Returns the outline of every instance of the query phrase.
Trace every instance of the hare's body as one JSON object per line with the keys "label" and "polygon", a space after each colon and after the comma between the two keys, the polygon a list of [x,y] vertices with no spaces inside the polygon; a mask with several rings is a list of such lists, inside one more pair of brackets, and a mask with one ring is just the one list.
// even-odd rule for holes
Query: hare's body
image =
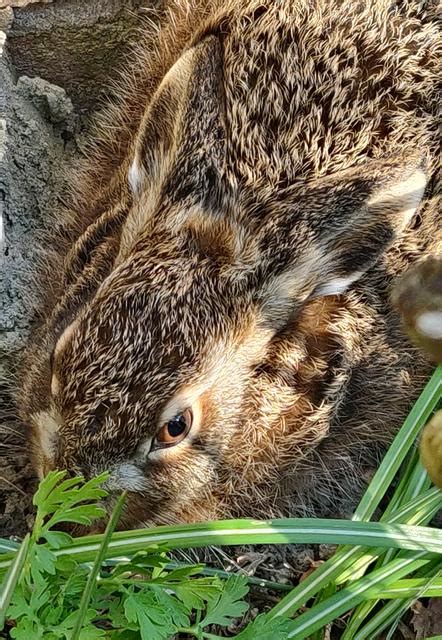
{"label": "hare's body", "polygon": [[57,238],[41,320],[27,352],[21,398],[24,419],[33,425],[34,458],[40,472],[59,465],[87,475],[110,469],[109,488],[131,490],[125,524],[237,516],[264,516],[300,513],[341,513],[352,500],[406,414],[429,370],[423,358],[408,344],[389,302],[391,280],[411,263],[441,248],[436,178],[438,137],[436,81],[439,39],[430,2],[424,11],[421,2],[300,0],[220,1],[173,5],[156,40],[141,43],[122,102],[110,110],[73,185],[69,212]]}

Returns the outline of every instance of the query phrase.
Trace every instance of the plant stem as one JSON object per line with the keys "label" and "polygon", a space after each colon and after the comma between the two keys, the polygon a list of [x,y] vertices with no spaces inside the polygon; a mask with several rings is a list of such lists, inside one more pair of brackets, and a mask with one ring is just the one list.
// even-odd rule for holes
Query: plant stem
{"label": "plant stem", "polygon": [[82,627],[87,613],[87,609],[94,589],[96,586],[98,575],[105,557],[108,546],[113,532],[120,517],[124,504],[126,496],[126,491],[119,498],[113,511],[110,519],[108,523],[99,548],[95,557],[95,560],[87,580],[86,586],[82,596],[75,625],[70,640],[79,640]]}

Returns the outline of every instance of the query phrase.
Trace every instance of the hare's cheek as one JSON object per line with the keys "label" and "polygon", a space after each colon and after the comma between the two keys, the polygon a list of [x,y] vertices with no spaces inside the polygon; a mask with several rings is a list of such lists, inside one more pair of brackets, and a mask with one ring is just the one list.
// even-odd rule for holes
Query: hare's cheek
{"label": "hare's cheek", "polygon": [[47,474],[50,470],[54,468],[59,438],[60,419],[55,409],[51,408],[50,410],[36,413],[31,416],[32,432],[32,454],[36,470],[40,478]]}

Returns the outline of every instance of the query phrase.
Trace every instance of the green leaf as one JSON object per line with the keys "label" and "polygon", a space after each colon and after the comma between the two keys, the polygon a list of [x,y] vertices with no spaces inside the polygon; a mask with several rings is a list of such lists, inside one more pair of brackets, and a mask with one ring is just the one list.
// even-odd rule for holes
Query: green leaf
{"label": "green leaf", "polygon": [[61,556],[56,556],[56,570],[62,573],[71,573],[78,567],[78,563],[72,558],[66,555]]}
{"label": "green leaf", "polygon": [[212,602],[217,598],[224,587],[224,583],[218,579],[210,578],[199,578],[176,584],[172,584],[169,588],[173,589],[177,596],[183,603],[188,610],[202,610],[205,606],[207,602]]}
{"label": "green leaf", "polygon": [[84,629],[80,633],[79,640],[95,640],[100,638],[104,638],[109,637],[104,629],[100,629],[92,625],[91,625]]}
{"label": "green leaf", "polygon": [[57,558],[51,550],[45,545],[35,545],[34,550],[35,551],[33,559],[33,563],[38,567],[40,571],[48,573],[54,576],[55,572],[55,566]]}
{"label": "green leaf", "polygon": [[[205,565],[200,564],[198,565],[190,565],[177,568],[164,573],[153,582],[157,581],[163,583],[171,584],[176,581],[181,582],[187,578],[199,574]],[[168,565],[163,565],[164,568]]]}
{"label": "green leaf", "polygon": [[241,632],[236,636],[238,640],[286,640],[291,626],[291,621],[284,618],[275,618],[271,619],[264,614],[260,614]]}
{"label": "green leaf", "polygon": [[233,576],[223,584],[223,589],[218,596],[208,603],[206,614],[200,624],[201,628],[209,625],[216,624],[222,626],[227,626],[231,623],[233,619],[242,616],[248,609],[248,604],[241,600],[248,592],[247,580],[242,576]]}
{"label": "green leaf", "polygon": [[42,533],[41,538],[46,540],[50,547],[54,549],[58,549],[63,546],[67,546],[72,543],[73,539],[69,534],[63,532],[53,531],[46,531]]}
{"label": "green leaf", "polygon": [[40,483],[36,492],[33,497],[33,503],[40,511],[44,512],[47,505],[49,501],[49,496],[55,487],[66,475],[67,471],[51,471]]}
{"label": "green leaf", "polygon": [[137,623],[140,631],[142,640],[163,640],[168,639],[176,630],[169,617],[167,612],[158,605],[154,595],[151,591],[137,592],[131,589],[124,601],[124,610],[128,621]]}
{"label": "green leaf", "polygon": [[159,606],[162,607],[165,612],[168,612],[171,622],[177,627],[188,627],[190,624],[189,614],[190,612],[183,603],[173,596],[168,593],[164,589],[153,584],[148,585],[153,590]]}
{"label": "green leaf", "polygon": [[80,524],[88,527],[94,520],[103,518],[106,514],[106,510],[97,505],[91,505],[82,504],[79,506],[61,509],[52,516],[48,522],[45,528],[51,528],[60,523],[65,522]]}
{"label": "green leaf", "polygon": [[77,601],[79,596],[84,592],[88,576],[88,572],[85,568],[77,567],[75,572],[71,573],[66,580],[60,583],[60,595],[63,601],[69,601],[67,602]]}
{"label": "green leaf", "polygon": [[108,596],[107,603],[108,608],[107,615],[107,619],[114,629],[128,629],[130,628],[135,631],[139,626],[135,623],[129,623],[123,605],[125,596],[128,592],[124,589],[121,593],[114,594],[109,598]]}
{"label": "green leaf", "polygon": [[51,606],[44,608],[46,609],[40,612],[40,619],[44,621],[45,625],[54,626],[56,625],[63,619],[64,609],[61,605],[57,606],[49,605]]}
{"label": "green leaf", "polygon": [[[107,479],[108,474],[104,473],[86,482],[80,477],[74,477],[66,478],[66,471],[53,471],[48,474],[40,484],[33,500],[34,504],[37,508],[36,521],[32,537],[37,540],[53,527],[61,522],[74,522],[80,524],[89,525],[96,518],[103,517],[105,511],[96,503],[108,493],[99,486]],[[52,516],[46,521],[47,516]]]}
{"label": "green leaf", "polygon": [[[22,618],[17,624],[17,625],[10,630],[10,636],[16,640],[40,640],[44,638],[44,629],[39,623],[34,621],[29,618]],[[45,639],[47,640],[47,635]]]}
{"label": "green leaf", "polygon": [[34,619],[34,611],[24,594],[21,585],[17,587],[12,596],[10,605],[7,612],[8,617],[13,620],[18,620],[23,617],[30,619]]}

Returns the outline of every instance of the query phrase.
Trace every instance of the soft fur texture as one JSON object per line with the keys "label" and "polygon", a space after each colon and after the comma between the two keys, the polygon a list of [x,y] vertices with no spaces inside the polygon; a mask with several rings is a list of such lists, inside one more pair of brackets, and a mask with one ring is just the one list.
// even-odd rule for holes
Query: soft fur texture
{"label": "soft fur texture", "polygon": [[[20,404],[30,429],[35,465],[41,474],[57,465],[87,476],[110,469],[109,489],[130,489],[124,526],[236,516],[264,517],[294,514],[342,514],[354,500],[409,409],[430,367],[408,342],[388,298],[394,277],[423,256],[441,250],[441,224],[437,185],[437,67],[441,55],[435,3],[382,0],[219,0],[170,3],[157,34],[141,36],[135,55],[136,65],[125,68],[120,97],[100,120],[84,164],[74,174],[67,205],[58,215],[58,228],[49,240],[40,316],[24,362]],[[190,405],[195,424],[183,443],[150,453],[150,444],[163,423]]]}

